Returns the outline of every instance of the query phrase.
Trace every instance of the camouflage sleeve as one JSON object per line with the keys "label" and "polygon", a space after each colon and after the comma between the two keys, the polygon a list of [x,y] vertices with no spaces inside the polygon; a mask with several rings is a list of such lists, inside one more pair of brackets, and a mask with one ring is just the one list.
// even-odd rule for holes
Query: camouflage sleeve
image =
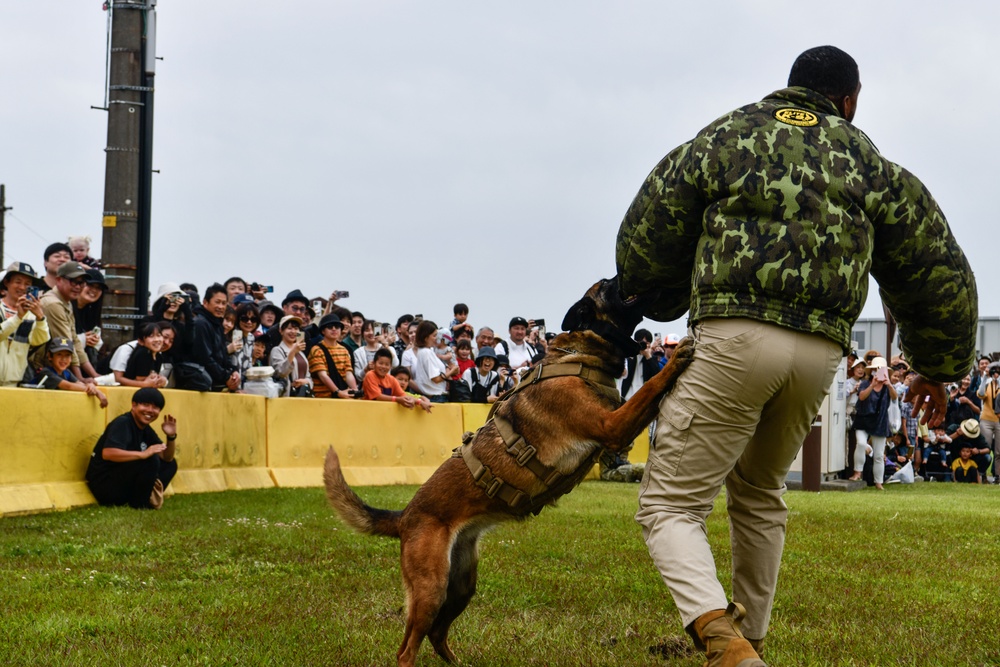
{"label": "camouflage sleeve", "polygon": [[947,382],[960,380],[974,364],[978,313],[978,300],[975,279],[968,262],[950,229],[943,213],[920,180],[900,166],[887,161],[889,197],[871,214],[875,230],[875,239],[871,273],[879,284],[881,297],[899,326],[900,344],[914,370],[935,381]]}
{"label": "camouflage sleeve", "polygon": [[666,322],[679,318],[689,309],[691,298],[691,283],[697,243],[701,230],[704,202],[696,184],[692,143],[685,143],[671,152],[652,171],[631,204],[621,224],[616,241],[616,262],[622,296],[626,298],[658,290],[660,295],[645,315]]}

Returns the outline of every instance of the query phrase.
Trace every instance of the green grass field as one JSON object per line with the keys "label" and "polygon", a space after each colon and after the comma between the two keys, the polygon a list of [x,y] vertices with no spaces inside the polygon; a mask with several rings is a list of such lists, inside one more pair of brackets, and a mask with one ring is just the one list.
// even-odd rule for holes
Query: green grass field
{"label": "green grass field", "polygon": [[[403,598],[396,540],[360,536],[345,528],[326,505],[321,489],[269,490],[171,497],[161,512],[97,508],[0,520],[0,660],[9,665],[392,665],[403,632]],[[766,655],[772,665],[1000,665],[1000,488],[947,484],[922,484],[853,493],[788,493],[789,533]],[[478,594],[452,629],[452,646],[464,665],[700,665],[699,657],[685,652],[679,620],[633,520],[638,486],[589,482],[532,521],[500,527],[483,539]],[[728,571],[728,536],[722,499],[710,519],[709,533],[721,570]],[[415,487],[359,488],[368,503],[387,508],[403,507]],[[425,642],[419,661],[425,665],[443,665]]]}

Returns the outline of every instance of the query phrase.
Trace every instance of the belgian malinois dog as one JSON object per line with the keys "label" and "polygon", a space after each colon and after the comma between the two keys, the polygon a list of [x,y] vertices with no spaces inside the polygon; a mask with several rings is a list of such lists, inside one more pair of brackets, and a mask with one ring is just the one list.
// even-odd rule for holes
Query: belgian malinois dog
{"label": "belgian malinois dog", "polygon": [[324,478],[329,500],[346,524],[363,533],[400,538],[401,566],[408,602],[404,639],[397,654],[398,666],[412,667],[425,635],[438,654],[449,663],[456,659],[446,638],[451,624],[463,611],[476,591],[479,536],[502,521],[523,519],[572,490],[592,468],[602,448],[618,452],[629,445],[654,418],[660,398],[672,389],[678,376],[694,358],[694,343],[687,338],[677,347],[667,366],[647,382],[629,401],[622,403],[613,380],[622,374],[625,358],[639,353],[640,346],[630,337],[648,302],[646,298],[622,301],[616,279],[598,281],[568,312],[561,326],[565,331],[551,341],[543,362],[522,378],[517,388],[494,404],[490,419],[474,434],[466,434],[465,445],[439,467],[401,512],[377,509],[367,506],[345,482],[337,455],[331,446],[325,461]]}

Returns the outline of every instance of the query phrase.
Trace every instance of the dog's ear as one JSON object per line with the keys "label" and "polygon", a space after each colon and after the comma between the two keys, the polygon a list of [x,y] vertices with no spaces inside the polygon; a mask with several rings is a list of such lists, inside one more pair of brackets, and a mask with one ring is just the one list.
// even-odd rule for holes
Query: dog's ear
{"label": "dog's ear", "polygon": [[573,305],[566,314],[561,325],[563,331],[570,331],[577,330],[590,323],[596,318],[596,304],[591,297],[585,296]]}

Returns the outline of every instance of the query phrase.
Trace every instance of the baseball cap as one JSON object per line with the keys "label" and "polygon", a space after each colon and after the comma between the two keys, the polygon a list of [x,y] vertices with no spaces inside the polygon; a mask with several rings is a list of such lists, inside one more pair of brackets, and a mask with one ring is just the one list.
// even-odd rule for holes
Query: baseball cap
{"label": "baseball cap", "polygon": [[57,271],[57,276],[62,278],[73,279],[87,275],[87,267],[77,262],[69,261],[62,264]]}
{"label": "baseball cap", "polygon": [[86,270],[84,278],[87,284],[100,286],[102,290],[106,291],[109,289],[104,276],[98,269],[91,268]]}
{"label": "baseball cap", "polygon": [[678,345],[681,339],[679,335],[674,333],[669,333],[666,338],[664,344],[670,346],[674,346]]}
{"label": "baseball cap", "polygon": [[528,323],[526,319],[519,316],[515,316],[510,320],[509,327],[510,328],[514,326],[519,325],[527,327]]}
{"label": "baseball cap", "polygon": [[48,342],[48,352],[52,353],[64,351],[73,352],[73,344],[69,339],[62,337],[58,338],[54,338]]}
{"label": "baseball cap", "polygon": [[241,305],[245,303],[255,303],[254,297],[251,294],[241,293],[235,296],[233,300],[233,307]]}

